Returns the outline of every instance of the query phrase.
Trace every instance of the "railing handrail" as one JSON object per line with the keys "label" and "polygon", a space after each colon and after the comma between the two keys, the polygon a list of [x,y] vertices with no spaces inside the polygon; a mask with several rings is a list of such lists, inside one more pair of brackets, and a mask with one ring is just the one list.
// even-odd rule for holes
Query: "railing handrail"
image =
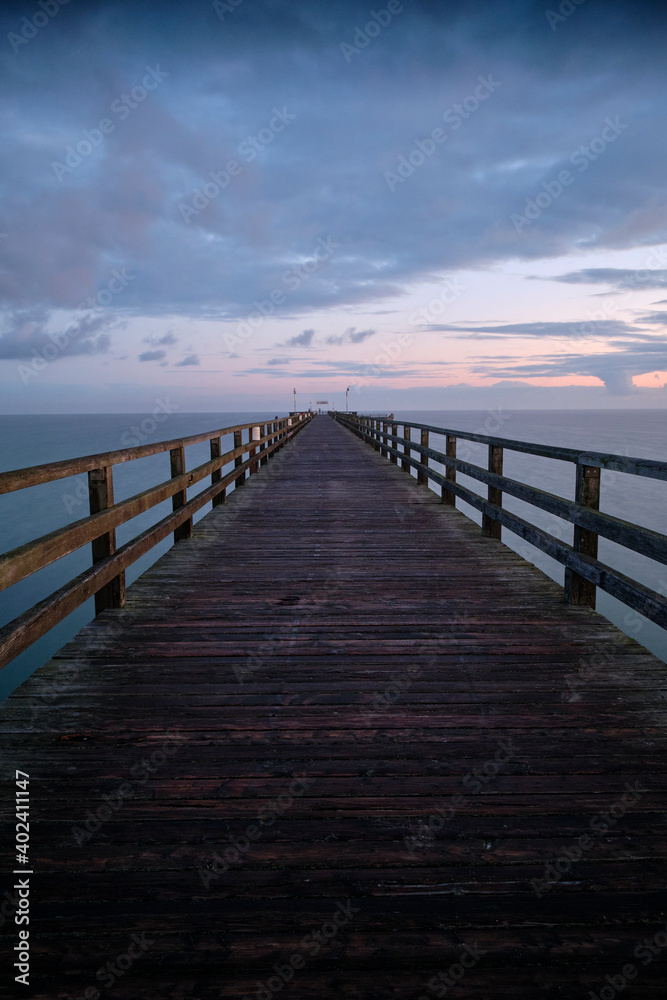
{"label": "railing handrail", "polygon": [[[45,599],[0,629],[0,670],[94,594],[96,614],[105,609],[122,607],[125,602],[125,569],[173,531],[175,542],[192,535],[193,515],[209,501],[215,506],[225,501],[226,490],[233,482],[237,488],[262,465],[315,415],[306,414],[302,416],[258,420],[182,438],[4,473],[6,493],[26,486],[46,483],[87,470],[90,501],[90,515],[24,544],[0,556],[0,590],[12,586],[44,567],[90,543],[92,547],[92,566]],[[170,452],[171,478],[115,504],[113,493],[113,466],[118,463],[166,452]],[[171,498],[173,512],[117,549],[115,533],[117,527]],[[211,459],[188,472],[185,467],[185,446],[209,440]],[[210,474],[212,484],[188,501],[187,489]],[[223,454],[221,449],[222,436],[234,434],[234,447]],[[7,479],[25,473],[29,482]],[[223,476],[222,469],[233,461],[235,466]],[[248,441],[242,441],[243,430],[248,430]]]}
{"label": "railing handrail", "polygon": [[[575,464],[592,466],[625,473],[663,480],[667,480],[667,461],[663,461],[596,452],[584,449],[563,448],[535,443],[459,430],[443,428],[428,424],[420,423],[389,415],[360,414],[357,419],[387,419],[397,424],[431,432],[444,436],[454,437],[510,450],[568,462]],[[344,417],[350,415],[336,411],[335,416]]]}
{"label": "railing handrail", "polygon": [[264,424],[273,423],[278,419],[286,420],[295,418],[277,417],[273,419],[266,418],[207,432],[150,444],[136,446],[85,456],[57,461],[19,469],[0,472],[0,494],[5,494],[21,489],[75,475],[98,468],[106,467],[173,450],[178,447],[185,447]]}
{"label": "railing handrail", "polygon": [[[429,479],[442,487],[442,501],[453,505],[457,497],[482,512],[482,528],[485,536],[500,539],[503,525],[565,566],[565,591],[568,602],[595,607],[595,592],[599,587],[662,627],[667,629],[667,600],[663,594],[644,586],[597,559],[598,534],[663,564],[667,563],[667,536],[600,511],[599,506],[600,474],[602,468],[618,470],[616,465],[589,462],[590,458],[618,459],[625,463],[650,461],[535,445],[534,452],[522,442],[435,427],[397,418],[390,421],[365,415],[357,416],[333,413],[334,418],[370,444],[396,465],[400,461],[404,471],[416,470],[418,483],[426,484]],[[565,452],[575,457],[577,476],[574,502],[504,476],[502,470],[505,441],[508,449],[543,455],[560,460]],[[570,545],[502,507],[503,492],[574,524],[574,544]],[[489,444],[489,466],[488,470],[456,457],[457,437]],[[481,497],[456,481],[457,471],[488,485],[488,498]],[[429,446],[429,436],[431,431],[447,437],[447,455]],[[429,458],[445,467],[445,476],[429,467]],[[621,471],[637,475],[651,475],[646,471],[625,467]],[[411,440],[410,428],[421,430],[421,441]],[[667,463],[653,462],[654,466],[667,470]],[[403,436],[398,435],[398,426],[403,426]],[[412,452],[418,452],[420,461],[412,457]],[[657,479],[667,478],[661,475],[653,475]]]}

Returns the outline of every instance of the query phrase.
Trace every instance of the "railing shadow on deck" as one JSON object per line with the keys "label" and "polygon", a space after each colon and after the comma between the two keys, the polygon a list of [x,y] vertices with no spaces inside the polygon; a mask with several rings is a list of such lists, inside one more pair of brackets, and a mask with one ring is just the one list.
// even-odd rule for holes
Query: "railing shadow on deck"
{"label": "railing shadow on deck", "polygon": [[[663,628],[667,628],[667,598],[598,560],[598,536],[603,537],[662,564],[667,564],[667,536],[599,511],[601,470],[605,469],[658,480],[667,480],[667,462],[529,443],[413,422],[336,411],[329,414],[393,463],[398,464],[406,471],[416,470],[418,483],[425,484],[430,480],[441,487],[442,502],[453,506],[457,497],[482,513],[483,536],[500,540],[503,526],[565,566],[565,598],[570,603],[595,607],[597,586]],[[502,475],[504,449],[571,463],[575,466],[575,500],[571,501]],[[574,544],[570,545],[503,508],[503,494],[507,494],[574,524]],[[457,457],[457,438],[488,445],[488,469]],[[474,479],[489,487],[486,499],[457,482],[457,472]],[[443,453],[429,446],[430,433],[445,436],[447,452]],[[444,475],[429,467],[430,459],[446,468]],[[412,430],[419,431],[419,441],[412,439]]]}
{"label": "railing shadow on deck", "polygon": [[[0,592],[90,542],[92,553],[91,567],[0,629],[0,670],[94,595],[96,615],[107,608],[119,608],[125,604],[125,569],[173,532],[175,542],[192,536],[194,514],[209,502],[215,507],[225,502],[227,487],[234,483],[236,489],[312,419],[313,414],[307,413],[274,420],[241,424],[187,437],[0,473],[0,495],[87,472],[90,515],[0,555]],[[170,478],[121,502],[113,503],[113,466],[168,451],[170,456]],[[172,497],[172,513],[116,549],[115,528]],[[208,441],[211,460],[187,472],[184,447]],[[212,484],[187,501],[187,489],[210,475]],[[221,437],[233,433],[233,449],[221,454]],[[234,468],[223,476],[222,469],[233,461]]]}

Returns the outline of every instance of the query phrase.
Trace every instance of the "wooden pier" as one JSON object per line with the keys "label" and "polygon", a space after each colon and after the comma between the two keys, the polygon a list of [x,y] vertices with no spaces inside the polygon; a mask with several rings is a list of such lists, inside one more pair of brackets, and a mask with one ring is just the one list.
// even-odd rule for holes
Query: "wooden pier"
{"label": "wooden pier", "polygon": [[[3,851],[13,847],[14,769],[30,774],[30,987],[18,995],[42,998],[153,1000],[293,997],[302,1000],[453,997],[459,999],[663,997],[666,978],[667,667],[587,606],[565,603],[560,587],[338,423],[321,416],[308,424],[129,588],[126,607],[109,607],[14,694],[2,709],[1,746],[9,821],[3,825]],[[10,953],[16,941],[10,873],[0,933]],[[14,986],[10,959],[1,974]]]}

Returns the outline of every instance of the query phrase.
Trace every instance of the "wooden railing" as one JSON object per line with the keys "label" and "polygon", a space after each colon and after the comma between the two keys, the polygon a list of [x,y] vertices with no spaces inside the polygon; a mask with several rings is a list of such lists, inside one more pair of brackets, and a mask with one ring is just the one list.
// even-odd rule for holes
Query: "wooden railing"
{"label": "wooden railing", "polygon": [[[92,566],[0,630],[0,669],[7,664],[94,594],[96,614],[106,609],[122,607],[125,602],[125,569],[173,532],[175,542],[191,536],[193,528],[193,514],[210,501],[214,507],[225,502],[227,487],[234,483],[237,488],[311,419],[311,414],[302,417],[284,418],[268,422],[242,424],[188,437],[0,473],[0,495],[82,473],[88,473],[90,515],[34,540],[0,556],[0,591],[8,588],[48,565],[89,543],[92,548]],[[113,502],[113,466],[164,452],[170,455],[170,478],[117,504]],[[120,547],[116,548],[115,528],[171,497],[173,512]],[[210,442],[210,460],[187,472],[185,460],[185,446]],[[186,489],[209,476],[212,483],[188,502]],[[233,433],[233,449],[221,454],[221,438]],[[233,461],[234,469],[223,476],[221,469]]]}
{"label": "wooden railing", "polygon": [[[571,603],[595,607],[596,587],[600,588],[662,627],[667,629],[667,601],[665,597],[598,560],[598,536],[603,537],[663,564],[667,564],[667,536],[599,511],[601,470],[606,469],[659,480],[667,480],[667,462],[535,444],[398,420],[389,421],[365,416],[352,416],[336,412],[331,415],[395,464],[399,462],[408,473],[416,469],[418,483],[427,484],[429,479],[440,486],[442,502],[454,505],[456,496],[482,513],[482,532],[487,537],[500,539],[502,526],[508,529],[565,566],[565,598]],[[503,453],[507,450],[573,463],[575,467],[575,500],[571,501],[503,476]],[[515,497],[575,525],[572,546],[503,508],[503,493]],[[488,447],[488,469],[457,458],[457,439],[480,443]],[[486,484],[489,491],[486,499],[457,482],[457,472]],[[445,453],[430,448],[429,438],[432,433],[446,437]],[[429,467],[430,460],[445,467],[445,475]],[[419,441],[413,439],[412,430],[419,433]]]}

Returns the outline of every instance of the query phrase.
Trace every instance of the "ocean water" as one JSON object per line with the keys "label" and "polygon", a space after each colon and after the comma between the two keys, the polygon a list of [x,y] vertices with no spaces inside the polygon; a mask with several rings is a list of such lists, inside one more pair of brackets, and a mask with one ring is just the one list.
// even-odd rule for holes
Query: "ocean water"
{"label": "ocean water", "polygon": [[[44,416],[0,416],[0,471],[117,449],[135,443],[153,443],[251,421],[272,419],[275,413],[165,414],[162,424],[147,420],[146,414],[115,414]],[[594,411],[396,411],[396,418],[525,441],[667,460],[667,411],[650,410]],[[87,515],[87,482],[85,474],[0,496],[0,551],[6,551]],[[667,534],[667,483],[602,470],[601,510]],[[5,624],[81,572],[91,563],[88,545],[0,594],[0,625]],[[91,599],[10,664],[0,675],[0,701],[85,625],[95,614]],[[574,468],[572,464],[505,451],[504,474],[569,499],[574,499]],[[598,591],[598,611],[667,662],[667,633],[604,593]],[[114,498],[120,501],[169,477],[169,457],[167,452],[114,467]],[[652,588],[667,593],[667,568],[600,538],[599,559]],[[505,507],[567,542],[572,540],[572,525],[513,498],[504,497]],[[564,570],[559,564],[503,528],[503,541],[562,585]],[[119,546],[170,511],[170,500],[133,519],[116,531]],[[126,571],[128,585],[172,545],[167,538]],[[459,456],[486,468],[486,446],[459,442]],[[187,447],[186,460],[189,469],[209,459],[208,443]],[[457,500],[457,507],[480,524],[481,517],[474,509]],[[460,483],[481,494],[482,484],[460,475]],[[432,434],[431,446],[444,451],[444,439]],[[187,492],[189,499],[208,484],[206,480]],[[224,451],[233,446],[230,435],[222,441]],[[196,522],[210,510],[209,504],[195,518]]]}

